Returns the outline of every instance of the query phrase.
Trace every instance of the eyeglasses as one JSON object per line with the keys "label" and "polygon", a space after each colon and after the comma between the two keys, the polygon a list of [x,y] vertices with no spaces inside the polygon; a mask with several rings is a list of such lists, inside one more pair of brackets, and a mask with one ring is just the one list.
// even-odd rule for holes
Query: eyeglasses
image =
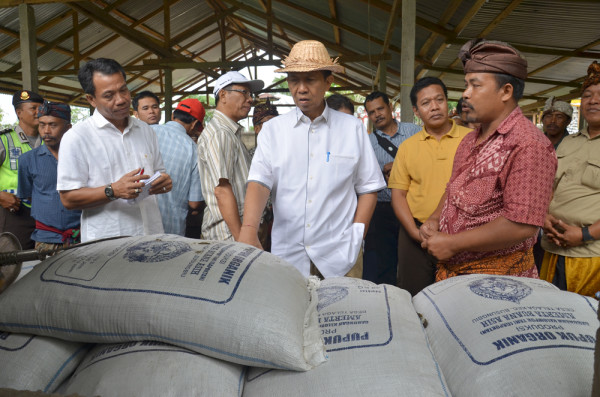
{"label": "eyeglasses", "polygon": [[236,89],[230,88],[232,89],[223,89],[226,91],[233,91],[238,92],[242,94],[248,99],[254,99],[255,97],[255,96],[252,92],[245,90]]}

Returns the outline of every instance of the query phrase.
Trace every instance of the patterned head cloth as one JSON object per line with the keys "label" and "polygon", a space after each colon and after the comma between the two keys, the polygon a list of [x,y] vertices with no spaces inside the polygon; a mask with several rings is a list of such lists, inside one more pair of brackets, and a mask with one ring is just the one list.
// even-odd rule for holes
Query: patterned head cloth
{"label": "patterned head cloth", "polygon": [[570,118],[572,118],[573,108],[567,102],[556,100],[554,95],[547,100],[543,109],[543,115],[557,111],[562,112]]}
{"label": "patterned head cloth", "polygon": [[265,103],[255,106],[252,120],[254,127],[258,124],[266,117],[270,115],[274,116],[278,116],[279,114],[276,107],[270,103],[269,98]]}
{"label": "patterned head cloth", "polygon": [[527,75],[527,62],[522,56],[519,51],[508,44],[503,42],[479,39],[468,41],[461,49],[458,55],[463,64],[464,73],[498,73],[511,75],[525,81]]}
{"label": "patterned head cloth", "polygon": [[582,90],[582,92],[587,88],[592,85],[595,85],[600,83],[600,65],[596,60],[589,65],[587,72],[587,75],[583,83]]}
{"label": "patterned head cloth", "polygon": [[68,104],[60,103],[55,103],[47,101],[43,101],[45,102],[39,107],[38,112],[38,118],[44,116],[51,116],[63,119],[70,123],[71,121],[71,110]]}

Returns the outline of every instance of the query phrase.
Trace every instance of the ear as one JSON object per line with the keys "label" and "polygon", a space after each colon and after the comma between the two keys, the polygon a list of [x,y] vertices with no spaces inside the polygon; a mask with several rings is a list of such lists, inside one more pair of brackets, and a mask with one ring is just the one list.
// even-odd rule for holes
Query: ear
{"label": "ear", "polygon": [[506,83],[501,89],[501,98],[503,102],[507,102],[511,100],[512,100],[513,93],[514,87],[510,84]]}
{"label": "ear", "polygon": [[333,74],[330,74],[325,80],[328,86],[328,90],[330,89],[332,84],[333,84],[334,80],[334,78]]}
{"label": "ear", "polygon": [[198,120],[194,120],[190,125],[188,132],[189,131],[193,131],[196,126],[196,125],[198,122]]}
{"label": "ear", "polygon": [[91,94],[86,94],[86,99],[90,105],[96,108],[96,104],[94,96],[90,95]]}
{"label": "ear", "polygon": [[135,111],[134,109],[133,113],[134,117],[139,118],[138,115],[138,111]]}
{"label": "ear", "polygon": [[421,119],[419,112],[417,107],[413,106],[412,108],[414,115],[420,119]]}

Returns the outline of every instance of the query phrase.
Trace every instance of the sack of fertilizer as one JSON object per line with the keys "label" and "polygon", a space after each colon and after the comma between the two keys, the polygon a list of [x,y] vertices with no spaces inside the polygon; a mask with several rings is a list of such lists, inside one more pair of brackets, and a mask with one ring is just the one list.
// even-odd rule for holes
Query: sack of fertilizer
{"label": "sack of fertilizer", "polygon": [[466,275],[448,279],[427,287],[413,298],[414,307],[427,321],[426,331],[434,354],[440,365],[452,394],[459,396],[589,396],[591,392],[596,329],[600,326],[596,313],[598,303],[594,299],[560,290],[543,280],[505,276],[478,275]]}
{"label": "sack of fertilizer", "polygon": [[29,390],[34,391],[41,390],[48,393],[53,392],[75,369],[86,353],[88,345],[41,336],[0,332],[0,388],[8,388],[20,390]]}
{"label": "sack of fertilizer", "polygon": [[299,271],[274,255],[241,243],[194,240],[172,235],[131,237],[101,242],[65,251],[42,262],[23,278],[0,295],[0,330],[48,335],[66,340],[100,343],[117,343],[142,340],[154,340],[176,345],[223,360],[245,365],[297,370],[307,370],[327,360],[319,330],[316,308],[318,301],[315,281],[304,278]]}
{"label": "sack of fertilizer", "polygon": [[351,278],[332,278],[322,281],[319,290],[319,323],[329,357],[329,361],[308,372],[297,372],[249,368],[243,397],[282,396],[290,397],[321,396],[359,397],[370,396],[449,396],[444,379],[430,350],[421,323],[411,303],[411,296],[408,292],[389,285],[377,285],[370,282]]}
{"label": "sack of fertilizer", "polygon": [[137,396],[152,397],[208,396],[239,397],[242,393],[245,367],[205,356],[187,349],[153,341],[141,341],[118,344],[98,344],[86,356],[68,382],[64,390],[66,394],[75,393],[85,396]]}

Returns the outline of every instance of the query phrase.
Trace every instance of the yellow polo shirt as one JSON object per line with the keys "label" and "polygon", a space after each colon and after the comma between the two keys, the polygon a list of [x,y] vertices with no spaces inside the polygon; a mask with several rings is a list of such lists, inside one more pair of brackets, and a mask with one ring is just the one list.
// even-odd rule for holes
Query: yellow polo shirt
{"label": "yellow polo shirt", "polygon": [[389,180],[388,187],[392,189],[406,190],[408,205],[414,217],[423,223],[436,208],[444,192],[451,175],[454,157],[458,146],[464,137],[473,130],[462,126],[458,126],[452,119],[452,129],[439,140],[427,133],[425,128],[403,142],[398,149]]}

